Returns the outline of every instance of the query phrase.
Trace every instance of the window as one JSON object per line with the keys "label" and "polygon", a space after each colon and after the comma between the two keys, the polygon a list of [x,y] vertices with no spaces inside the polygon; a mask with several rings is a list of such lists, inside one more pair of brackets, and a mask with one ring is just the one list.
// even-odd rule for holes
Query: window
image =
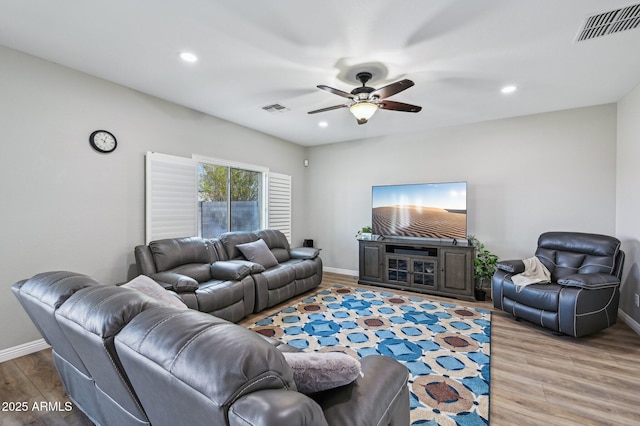
{"label": "window", "polygon": [[225,231],[251,231],[264,228],[277,229],[283,232],[290,241],[291,237],[291,176],[271,172],[263,167],[198,156],[187,158],[148,152],[146,158],[146,242],[166,238],[197,236],[212,238]]}
{"label": "window", "polygon": [[200,233],[203,238],[213,238],[226,231],[250,231],[262,228],[262,216],[263,172],[207,163],[198,163],[198,214],[200,225]]}

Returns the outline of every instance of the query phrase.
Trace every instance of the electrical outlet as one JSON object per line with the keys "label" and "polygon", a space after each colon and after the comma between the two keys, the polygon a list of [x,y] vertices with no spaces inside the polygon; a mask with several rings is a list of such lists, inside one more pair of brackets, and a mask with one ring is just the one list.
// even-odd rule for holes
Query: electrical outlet
{"label": "electrical outlet", "polygon": [[640,307],[640,296],[637,292],[634,296],[635,296],[635,305],[636,307]]}

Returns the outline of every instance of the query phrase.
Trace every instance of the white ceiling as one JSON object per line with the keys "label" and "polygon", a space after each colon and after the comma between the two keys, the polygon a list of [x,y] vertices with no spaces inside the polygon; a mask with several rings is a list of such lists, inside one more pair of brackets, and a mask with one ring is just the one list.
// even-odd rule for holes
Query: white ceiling
{"label": "white ceiling", "polygon": [[[321,0],[109,0],[0,0],[0,44],[304,146],[418,131],[425,129],[614,102],[640,83],[640,28],[581,42],[573,41],[587,15],[639,3],[635,0]],[[418,114],[380,110],[366,125],[359,125],[346,108],[308,116],[308,111],[344,103],[345,99],[316,88],[321,83],[348,92],[359,84],[342,82],[343,75],[351,75],[368,63],[382,64],[387,76],[375,76],[368,86],[379,87],[403,78],[414,80],[415,86],[390,98],[396,101],[423,106]],[[195,53],[200,61],[188,65],[177,57],[182,50]],[[260,108],[276,102],[288,108],[285,112],[266,112]],[[500,93],[501,86],[514,83],[520,90],[508,96]],[[322,119],[329,124],[325,129],[317,126]]]}

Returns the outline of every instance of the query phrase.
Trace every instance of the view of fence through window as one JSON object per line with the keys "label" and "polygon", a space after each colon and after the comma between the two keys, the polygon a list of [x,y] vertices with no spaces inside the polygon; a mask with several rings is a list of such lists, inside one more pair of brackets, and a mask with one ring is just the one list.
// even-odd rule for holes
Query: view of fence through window
{"label": "view of fence through window", "polygon": [[231,231],[252,231],[260,228],[261,211],[262,173],[254,171],[210,164],[200,163],[198,169],[198,204],[201,228],[201,237],[206,238],[213,238],[224,232]]}

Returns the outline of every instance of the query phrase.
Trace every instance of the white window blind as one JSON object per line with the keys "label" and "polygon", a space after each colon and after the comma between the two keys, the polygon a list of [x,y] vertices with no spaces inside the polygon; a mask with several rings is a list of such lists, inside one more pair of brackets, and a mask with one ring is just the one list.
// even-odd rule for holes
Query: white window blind
{"label": "white window blind", "polygon": [[167,238],[198,236],[197,217],[197,162],[192,159],[151,152],[147,152],[146,159],[146,237],[147,245],[150,241]]}
{"label": "white window blind", "polygon": [[268,172],[268,222],[267,227],[270,229],[281,230],[291,244],[291,191],[292,181],[291,176],[277,173]]}

